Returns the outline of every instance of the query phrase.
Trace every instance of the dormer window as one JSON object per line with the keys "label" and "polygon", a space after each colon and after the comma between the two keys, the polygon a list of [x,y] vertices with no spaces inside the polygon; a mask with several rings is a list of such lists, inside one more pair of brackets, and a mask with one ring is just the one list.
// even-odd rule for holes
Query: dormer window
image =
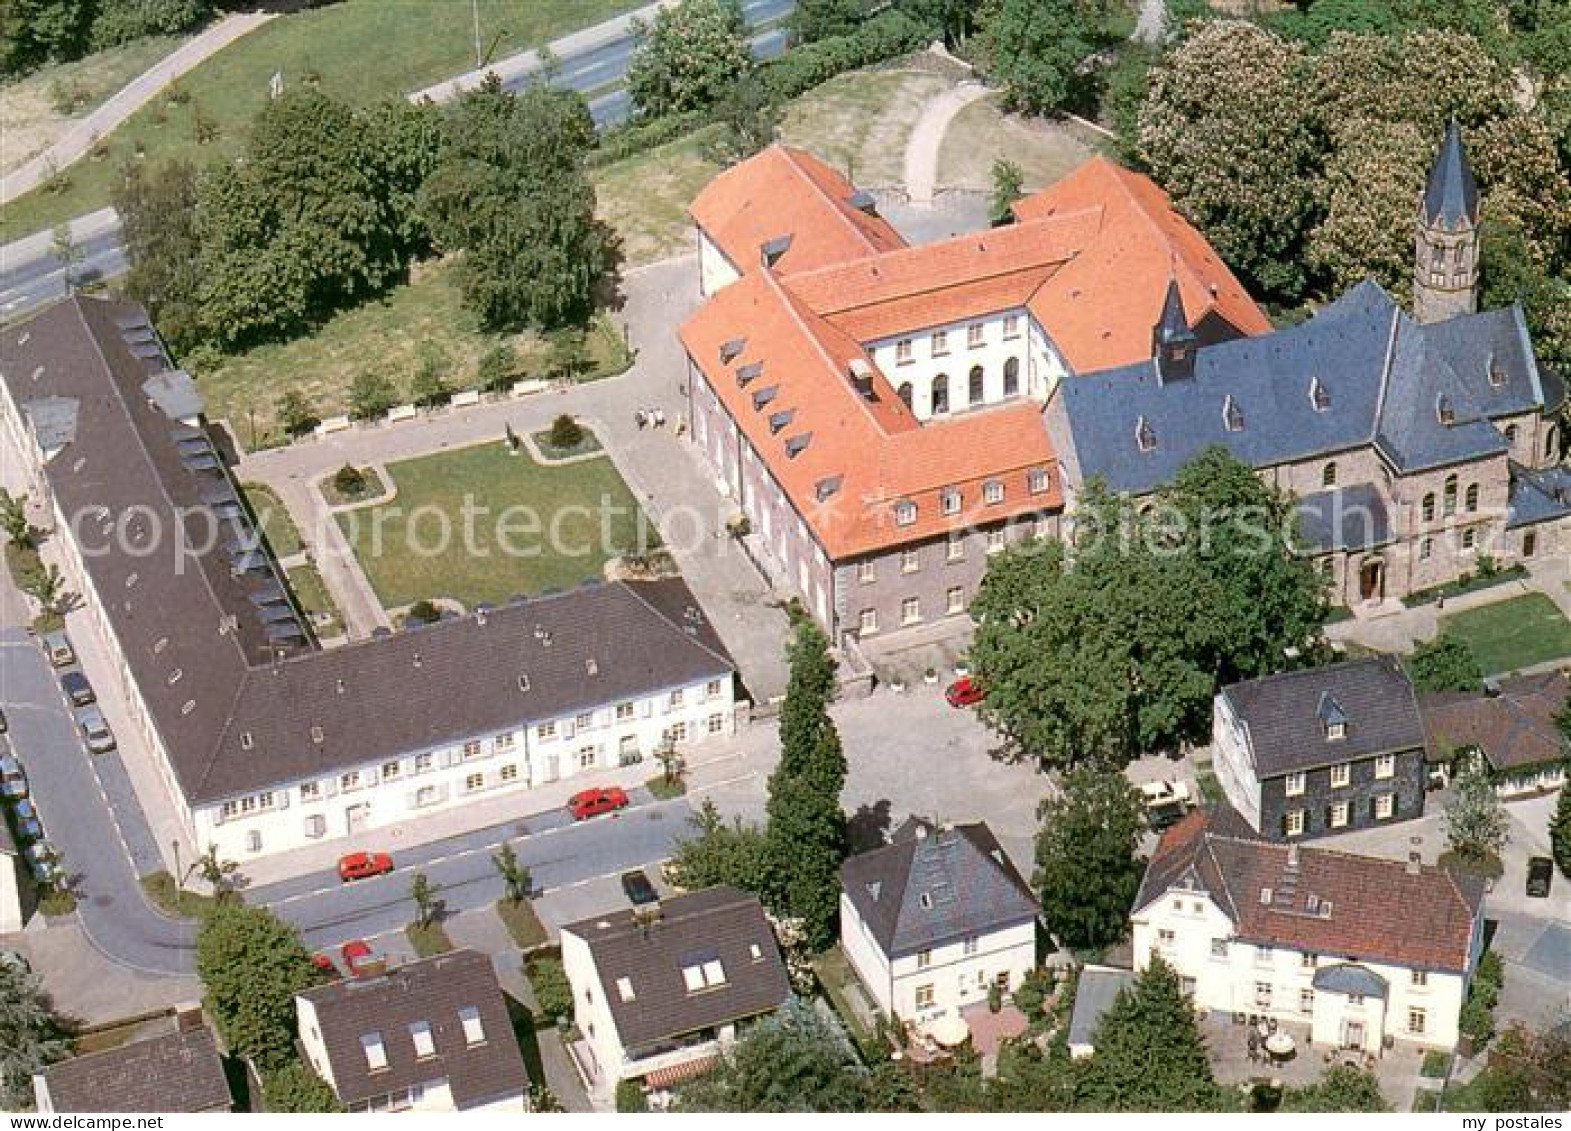
{"label": "dormer window", "polygon": [[722,364],[727,364],[742,353],[746,343],[746,338],[731,338],[721,344],[719,352],[720,359]]}
{"label": "dormer window", "polygon": [[1004,498],[1004,486],[1002,482],[997,480],[989,480],[984,485],[984,499],[986,503],[991,504],[1001,503]]}
{"label": "dormer window", "polygon": [[1454,425],[1456,421],[1455,409],[1450,397],[1443,393],[1437,397],[1436,406],[1436,415],[1440,424],[1448,427]]}
{"label": "dormer window", "polygon": [[946,488],[941,495],[942,513],[946,515],[958,514],[961,510],[962,498],[960,491],[953,488]]}
{"label": "dormer window", "polygon": [[1506,376],[1504,367],[1492,353],[1487,363],[1487,378],[1491,387],[1498,388],[1505,384]]}
{"label": "dormer window", "polygon": [[1238,432],[1243,430],[1244,424],[1244,419],[1242,410],[1232,396],[1228,395],[1225,399],[1222,414],[1225,429],[1230,432]]}
{"label": "dormer window", "polygon": [[1321,698],[1317,712],[1321,721],[1327,741],[1339,741],[1346,738],[1348,720],[1340,704],[1327,692]]}
{"label": "dormer window", "polygon": [[385,1045],[380,1031],[372,1031],[361,1036],[360,1040],[367,1064],[368,1070],[374,1072],[384,1070],[388,1067],[388,1062]]}
{"label": "dormer window", "polygon": [[1044,492],[1049,488],[1049,474],[1045,468],[1033,468],[1028,473],[1028,487],[1031,493],[1036,494]]}
{"label": "dormer window", "polygon": [[1156,434],[1146,417],[1142,416],[1138,419],[1135,431],[1135,437],[1138,449],[1142,452],[1152,452],[1156,447],[1157,441]]}
{"label": "dormer window", "polygon": [[482,1020],[478,1008],[471,1006],[467,1006],[459,1009],[458,1014],[466,1044],[471,1047],[485,1042],[486,1036]]}
{"label": "dormer window", "polygon": [[894,511],[896,523],[900,526],[908,526],[915,523],[917,516],[917,507],[915,503],[908,500],[903,500],[895,504]]}
{"label": "dormer window", "polygon": [[1311,378],[1309,394],[1313,409],[1317,412],[1326,412],[1330,406],[1330,397],[1329,392],[1317,375]]}

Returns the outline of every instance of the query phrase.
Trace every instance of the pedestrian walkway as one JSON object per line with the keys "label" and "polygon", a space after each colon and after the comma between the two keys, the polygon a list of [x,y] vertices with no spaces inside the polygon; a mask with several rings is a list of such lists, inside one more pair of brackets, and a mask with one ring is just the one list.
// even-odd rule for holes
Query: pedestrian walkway
{"label": "pedestrian walkway", "polygon": [[275,12],[257,11],[229,15],[185,42],[75,124],[61,138],[0,181],[0,203],[7,203],[26,193],[88,152],[99,139],[108,134],[173,82],[240,37],[276,17]]}
{"label": "pedestrian walkway", "polygon": [[928,102],[910,134],[904,157],[904,179],[908,199],[913,206],[931,207],[937,190],[940,152],[950,124],[966,106],[986,96],[990,92],[979,83],[967,81],[942,92]]}

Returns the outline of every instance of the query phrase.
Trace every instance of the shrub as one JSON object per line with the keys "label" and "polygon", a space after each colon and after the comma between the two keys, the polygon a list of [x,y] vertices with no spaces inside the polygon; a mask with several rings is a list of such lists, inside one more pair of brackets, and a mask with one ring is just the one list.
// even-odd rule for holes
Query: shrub
{"label": "shrub", "polygon": [[558,450],[569,450],[577,448],[584,442],[585,436],[582,426],[569,414],[561,414],[553,421],[548,434],[548,440],[551,446]]}
{"label": "shrub", "polygon": [[320,421],[309,400],[301,391],[290,389],[278,398],[275,409],[280,425],[287,435],[293,438],[301,436],[315,428]]}
{"label": "shrub", "polygon": [[517,363],[516,352],[510,343],[502,342],[488,349],[480,358],[477,364],[476,377],[477,382],[482,389],[493,392],[502,391],[512,384],[516,376]]}
{"label": "shrub", "polygon": [[552,1021],[562,1018],[570,1018],[573,1010],[573,994],[560,959],[551,957],[539,957],[529,961],[527,968],[528,977],[543,1017]]}
{"label": "shrub", "polygon": [[363,470],[347,463],[335,473],[332,480],[335,490],[340,494],[347,497],[355,497],[363,493],[367,487],[367,478]]}
{"label": "shrub", "polygon": [[793,98],[843,72],[895,57],[921,47],[926,37],[925,29],[901,11],[885,11],[867,22],[854,34],[830,37],[797,47],[759,69],[772,101],[781,102]]}
{"label": "shrub", "polygon": [[404,615],[405,623],[415,625],[431,624],[441,620],[441,611],[433,602],[427,599],[423,599],[411,605]]}
{"label": "shrub", "polygon": [[617,1113],[643,1113],[649,1111],[647,1095],[641,1081],[634,1079],[624,1079],[618,1082],[615,1093],[615,1104]]}
{"label": "shrub", "polygon": [[396,404],[393,387],[386,377],[378,373],[369,371],[358,374],[353,380],[349,394],[351,417],[362,421],[380,419]]}
{"label": "shrub", "polygon": [[1421,1076],[1437,1079],[1445,1077],[1449,1068],[1450,1058],[1448,1054],[1438,1049],[1432,1049],[1425,1052],[1421,1067]]}

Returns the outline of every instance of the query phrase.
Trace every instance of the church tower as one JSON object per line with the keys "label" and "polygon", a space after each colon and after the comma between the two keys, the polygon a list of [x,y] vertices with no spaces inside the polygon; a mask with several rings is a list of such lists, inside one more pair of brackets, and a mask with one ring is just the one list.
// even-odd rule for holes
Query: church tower
{"label": "church tower", "polygon": [[1176,277],[1170,280],[1159,319],[1153,327],[1152,348],[1159,381],[1164,384],[1193,378],[1198,338],[1188,323]]}
{"label": "church tower", "polygon": [[1430,171],[1417,215],[1413,299],[1414,315],[1420,322],[1429,323],[1476,312],[1478,301],[1479,257],[1479,206],[1477,186],[1465,154],[1455,118],[1449,120],[1440,149]]}

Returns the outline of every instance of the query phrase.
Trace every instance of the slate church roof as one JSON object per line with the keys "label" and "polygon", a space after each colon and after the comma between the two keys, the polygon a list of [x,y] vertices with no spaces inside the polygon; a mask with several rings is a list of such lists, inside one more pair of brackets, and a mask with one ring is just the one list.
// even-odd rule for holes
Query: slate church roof
{"label": "slate church roof", "polygon": [[1039,906],[1027,882],[1020,876],[985,823],[938,827],[914,818],[898,828],[889,844],[849,858],[841,868],[842,889],[887,956],[894,958],[1033,921]]}
{"label": "slate church roof", "polygon": [[[1192,379],[1163,381],[1149,360],[1060,382],[1048,411],[1060,413],[1081,479],[1100,476],[1112,490],[1143,494],[1171,481],[1179,468],[1208,446],[1221,445],[1255,468],[1320,457],[1373,444],[1400,474],[1505,453],[1507,445],[1493,418],[1545,409],[1547,398],[1520,307],[1462,316],[1431,325],[1415,322],[1376,282],[1366,280],[1300,324],[1258,337],[1223,342],[1198,349]],[[1136,437],[1142,420],[1156,441],[1144,450]]]}

